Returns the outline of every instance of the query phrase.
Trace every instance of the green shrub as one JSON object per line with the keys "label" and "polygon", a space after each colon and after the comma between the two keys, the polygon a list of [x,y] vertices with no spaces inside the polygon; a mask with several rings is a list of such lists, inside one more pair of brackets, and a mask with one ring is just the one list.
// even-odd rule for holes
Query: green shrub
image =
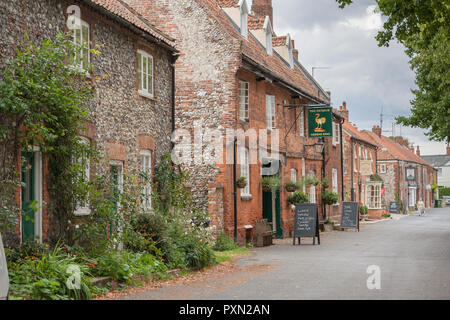
{"label": "green shrub", "polygon": [[309,198],[308,195],[302,192],[298,191],[299,192],[295,192],[288,196],[288,202],[294,205],[298,203],[307,203],[309,202]]}
{"label": "green shrub", "polygon": [[322,202],[327,205],[332,205],[337,203],[339,199],[339,198],[338,194],[330,190],[327,190],[322,193]]}
{"label": "green shrub", "polygon": [[360,207],[360,213],[364,215],[368,214],[368,210],[369,211],[367,206],[363,205]]}
{"label": "green shrub", "polygon": [[269,191],[267,192],[273,191],[277,191],[280,187],[280,178],[277,176],[265,176],[261,178],[261,183],[263,191]]}
{"label": "green shrub", "polygon": [[217,237],[217,239],[213,247],[213,250],[219,251],[223,251],[232,250],[238,248],[238,246],[234,241],[233,239],[227,236],[225,232],[220,232]]}

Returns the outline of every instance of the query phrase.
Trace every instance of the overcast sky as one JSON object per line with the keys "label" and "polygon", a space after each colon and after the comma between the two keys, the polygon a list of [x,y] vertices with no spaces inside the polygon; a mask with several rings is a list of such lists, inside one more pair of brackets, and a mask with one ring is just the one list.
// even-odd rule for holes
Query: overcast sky
{"label": "overcast sky", "polygon": [[[311,73],[312,67],[331,68],[329,69],[315,69],[314,75],[324,89],[331,92],[333,107],[339,107],[345,100],[350,113],[350,122],[355,123],[359,129],[371,129],[373,125],[379,125],[381,108],[385,114],[383,126],[383,135],[391,136],[394,116],[409,114],[412,95],[410,89],[414,87],[414,73],[410,70],[407,57],[402,46],[394,42],[388,48],[378,47],[375,37],[383,22],[381,15],[374,12],[375,0],[360,0],[345,9],[340,9],[334,0],[273,0],[274,12],[274,28],[277,35],[290,33],[299,52],[299,60]],[[421,129],[402,128],[401,133],[416,145],[420,146],[422,154],[442,154],[446,151],[444,143],[430,142]],[[400,136],[400,126],[396,125],[395,134]]]}

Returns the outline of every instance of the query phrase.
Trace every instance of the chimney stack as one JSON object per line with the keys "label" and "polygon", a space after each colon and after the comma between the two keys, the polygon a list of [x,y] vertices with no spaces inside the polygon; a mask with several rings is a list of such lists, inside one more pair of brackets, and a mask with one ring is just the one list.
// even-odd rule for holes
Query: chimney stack
{"label": "chimney stack", "polygon": [[273,13],[272,0],[253,0],[252,7],[251,9],[256,16],[260,18],[265,18],[266,16],[270,16],[269,17],[273,28]]}
{"label": "chimney stack", "polygon": [[346,121],[348,122],[349,118],[349,110],[348,112],[347,108],[345,100],[342,105],[339,109],[339,113],[345,120]]}
{"label": "chimney stack", "polygon": [[381,137],[381,136],[382,131],[381,133],[381,127],[379,126],[373,126],[372,132],[374,132],[377,136]]}
{"label": "chimney stack", "polygon": [[417,146],[416,152],[417,156],[419,156],[420,158],[421,155],[419,146]]}

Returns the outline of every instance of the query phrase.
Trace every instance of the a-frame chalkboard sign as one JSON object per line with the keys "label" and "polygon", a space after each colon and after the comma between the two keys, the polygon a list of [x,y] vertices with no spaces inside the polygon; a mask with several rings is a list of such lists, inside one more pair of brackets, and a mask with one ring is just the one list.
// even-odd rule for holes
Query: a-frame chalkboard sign
{"label": "a-frame chalkboard sign", "polygon": [[359,233],[359,204],[356,202],[343,202],[342,211],[341,224],[341,228],[346,229],[352,228],[356,228]]}
{"label": "a-frame chalkboard sign", "polygon": [[313,245],[315,245],[315,241],[317,236],[319,246],[320,244],[319,221],[317,204],[299,204],[301,203],[295,205],[294,231],[293,232],[293,245],[297,244],[296,243],[295,239],[298,239],[298,243],[300,246],[302,237],[313,237]]}

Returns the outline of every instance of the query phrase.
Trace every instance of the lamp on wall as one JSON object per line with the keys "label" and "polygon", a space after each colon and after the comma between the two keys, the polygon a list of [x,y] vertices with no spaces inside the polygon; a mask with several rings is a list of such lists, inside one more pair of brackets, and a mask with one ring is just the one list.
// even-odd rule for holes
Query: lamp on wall
{"label": "lamp on wall", "polygon": [[325,145],[324,146],[323,138],[319,138],[319,139],[315,144],[309,145],[304,145],[304,148],[309,147],[314,147],[315,152],[318,153],[322,153],[324,149]]}

